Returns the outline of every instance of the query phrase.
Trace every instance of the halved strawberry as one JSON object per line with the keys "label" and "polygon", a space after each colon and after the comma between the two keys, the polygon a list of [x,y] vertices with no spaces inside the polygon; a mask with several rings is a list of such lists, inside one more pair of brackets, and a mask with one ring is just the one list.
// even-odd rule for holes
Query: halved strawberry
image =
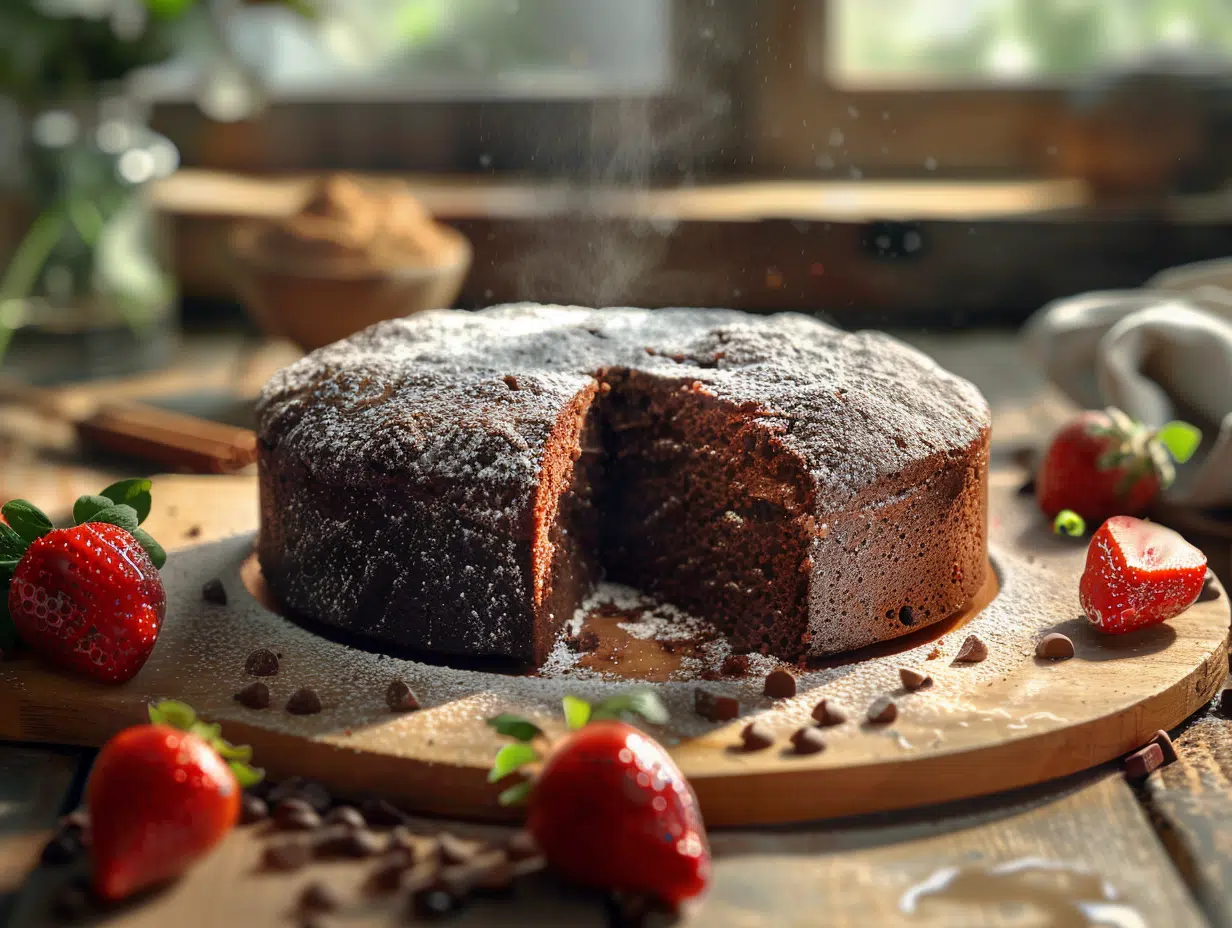
{"label": "halved strawberry", "polygon": [[1126,516],[1118,516],[1108,520],[1092,536],[1079,589],[1081,605],[1089,620],[1103,632],[1119,634],[1147,627],[1175,617],[1190,607],[1202,592],[1207,566],[1206,556],[1176,532],[1157,524]]}

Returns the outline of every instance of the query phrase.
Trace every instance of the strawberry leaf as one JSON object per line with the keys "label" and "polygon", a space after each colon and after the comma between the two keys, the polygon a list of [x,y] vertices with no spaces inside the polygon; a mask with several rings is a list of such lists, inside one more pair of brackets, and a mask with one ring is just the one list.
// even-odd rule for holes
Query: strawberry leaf
{"label": "strawberry leaf", "polygon": [[1191,459],[1201,445],[1202,433],[1198,428],[1187,423],[1176,421],[1171,421],[1160,428],[1156,435],[1158,440],[1178,463],[1185,463]]}
{"label": "strawberry leaf", "polygon": [[0,522],[0,558],[7,560],[18,560],[24,554],[28,544],[16,531],[6,524]]}
{"label": "strawberry leaf", "polygon": [[526,780],[501,792],[498,798],[499,803],[503,806],[517,805],[525,802],[533,790],[534,786],[534,782],[530,780]]}
{"label": "strawberry leaf", "polygon": [[1053,524],[1053,530],[1054,534],[1072,537],[1079,537],[1085,534],[1086,530],[1085,520],[1076,512],[1067,509],[1058,513]]}
{"label": "strawberry leaf", "polygon": [[51,520],[37,507],[25,500],[15,499],[5,504],[0,510],[8,524],[25,542],[30,543],[51,531],[53,527]]}
{"label": "strawberry leaf", "polygon": [[247,763],[239,761],[229,761],[228,766],[242,789],[252,788],[264,779],[264,769],[251,767]]}
{"label": "strawberry leaf", "polygon": [[148,710],[151,723],[167,725],[185,731],[190,731],[197,722],[197,717],[195,711],[185,703],[173,700],[167,700],[150,705]]}
{"label": "strawberry leaf", "polygon": [[112,524],[124,529],[133,534],[138,528],[138,520],[136,511],[126,504],[115,504],[96,513],[89,521],[94,522]]}
{"label": "strawberry leaf", "polygon": [[503,714],[486,720],[487,724],[495,729],[498,734],[509,737],[521,742],[529,742],[534,738],[543,734],[542,730],[531,722],[519,716],[508,714]]}
{"label": "strawberry leaf", "polygon": [[73,515],[74,523],[79,525],[93,520],[98,513],[115,505],[114,501],[104,496],[84,495],[76,500],[73,507]]}
{"label": "strawberry leaf", "polygon": [[657,695],[651,690],[638,690],[612,697],[595,707],[591,716],[592,720],[613,719],[619,720],[629,715],[637,715],[654,724],[665,724],[669,717],[667,710]]}
{"label": "strawberry leaf", "polygon": [[157,569],[161,569],[166,563],[167,556],[165,551],[162,547],[147,531],[139,527],[132,530],[131,533],[135,539],[146,552]]}
{"label": "strawberry leaf", "polygon": [[524,742],[515,742],[503,746],[496,756],[493,766],[488,775],[488,782],[493,783],[498,782],[526,765],[540,759],[537,751],[530,745]]}
{"label": "strawberry leaf", "polygon": [[577,697],[567,695],[562,700],[563,710],[568,728],[574,730],[582,728],[590,720],[592,709],[590,703]]}
{"label": "strawberry leaf", "polygon": [[152,500],[151,495],[152,482],[145,478],[132,478],[117,482],[104,489],[100,495],[110,500],[117,505],[127,505],[133,508],[137,515],[138,523],[144,522],[149,514]]}

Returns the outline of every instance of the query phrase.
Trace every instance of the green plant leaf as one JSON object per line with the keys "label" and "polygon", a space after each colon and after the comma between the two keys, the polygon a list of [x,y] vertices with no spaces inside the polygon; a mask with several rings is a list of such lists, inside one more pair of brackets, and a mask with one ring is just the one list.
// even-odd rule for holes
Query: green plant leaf
{"label": "green plant leaf", "polygon": [[196,713],[188,704],[173,700],[165,700],[158,703],[150,705],[148,710],[151,723],[167,725],[185,731],[190,731],[197,721]]}
{"label": "green plant leaf", "polygon": [[15,499],[5,504],[0,510],[8,524],[25,542],[30,543],[51,531],[53,527],[51,520],[37,507],[25,500]]}
{"label": "green plant leaf", "polygon": [[123,504],[115,504],[96,513],[90,521],[115,525],[131,533],[135,533],[138,529],[138,520],[136,511],[130,506]]}
{"label": "green plant leaf", "polygon": [[1053,527],[1054,534],[1072,537],[1080,537],[1086,533],[1086,527],[1085,520],[1075,512],[1069,509],[1060,511],[1054,520]]}
{"label": "green plant leaf", "polygon": [[498,782],[524,766],[540,759],[538,753],[530,744],[523,742],[514,742],[503,746],[496,756],[493,766],[488,775],[488,782],[493,783]]}
{"label": "green plant leaf", "polygon": [[83,495],[76,500],[73,507],[73,516],[74,524],[80,525],[93,520],[96,514],[114,505],[113,501],[105,496]]}
{"label": "green plant leaf", "polygon": [[264,779],[265,773],[264,769],[252,767],[246,763],[239,761],[230,761],[228,765],[236,779],[241,789],[251,788],[259,783]]}
{"label": "green plant leaf", "polygon": [[521,742],[529,742],[534,738],[543,734],[542,730],[531,722],[519,716],[508,714],[503,714],[486,720],[487,724],[495,729],[498,734],[509,737]]}
{"label": "green plant leaf", "polygon": [[180,16],[193,6],[196,0],[144,0],[144,5],[153,17],[164,19],[172,19]]}
{"label": "green plant leaf", "polygon": [[151,492],[152,482],[146,478],[130,478],[113,484],[102,491],[101,496],[107,498],[117,505],[124,504],[132,507],[137,513],[138,523],[144,522],[150,511],[152,500]]}
{"label": "green plant leaf", "polygon": [[612,719],[620,719],[627,715],[637,715],[654,724],[665,724],[668,720],[669,714],[657,694],[649,690],[636,690],[609,698],[595,707],[591,715],[591,720]]}
{"label": "green plant leaf", "polygon": [[165,550],[148,532],[141,528],[136,528],[130,532],[137,541],[150,557],[155,567],[160,570],[165,565],[167,557]]}
{"label": "green plant leaf", "polygon": [[526,780],[500,792],[498,799],[499,803],[503,806],[509,806],[521,804],[527,800],[534,788],[534,782],[531,780]]}
{"label": "green plant leaf", "polygon": [[575,730],[584,727],[590,719],[592,710],[590,703],[578,697],[567,695],[561,700],[568,729]]}
{"label": "green plant leaf", "polygon": [[6,524],[0,522],[0,558],[7,560],[18,560],[24,554],[28,543],[14,530]]}
{"label": "green plant leaf", "polygon": [[1190,424],[1178,421],[1172,421],[1160,428],[1156,435],[1158,440],[1178,463],[1185,463],[1190,460],[1199,448],[1202,438],[1201,430]]}

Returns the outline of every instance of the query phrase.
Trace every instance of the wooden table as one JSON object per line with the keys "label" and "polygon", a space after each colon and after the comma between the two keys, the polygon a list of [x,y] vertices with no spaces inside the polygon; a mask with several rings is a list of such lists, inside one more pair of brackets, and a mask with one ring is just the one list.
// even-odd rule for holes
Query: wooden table
{"label": "wooden table", "polygon": [[[1147,926],[1232,925],[1232,724],[1212,707],[1173,732],[1181,759],[1140,784],[1129,784],[1115,764],[1013,794],[919,812],[769,830],[737,830],[712,833],[716,865],[714,890],[686,923],[706,926],[881,925],[992,926],[1097,924],[1040,904],[1047,897],[1032,889],[1024,898],[1023,881],[987,875],[996,865],[1035,859],[1090,871],[1109,883]],[[31,869],[58,816],[75,804],[93,755],[88,750],[0,744],[0,923],[28,926],[46,923],[48,875]],[[312,876],[344,882],[356,876],[355,864],[317,865],[294,878],[262,876],[254,871],[257,838],[239,830],[209,860],[163,894],[107,917],[115,926],[291,925],[295,887]],[[983,387],[995,411],[995,461],[1011,466],[1023,448],[1040,441],[1067,408],[1016,356],[1012,339],[1007,335],[970,334],[911,339]],[[116,471],[75,457],[68,437],[20,412],[0,411],[0,494],[25,496],[49,510],[61,509],[79,493],[95,490]],[[515,901],[484,904],[461,915],[460,925],[603,925],[606,917],[593,901],[533,886]],[[175,377],[187,382],[259,383],[266,370],[289,356],[285,348],[269,345],[237,367],[235,342],[190,342]],[[984,873],[968,891],[905,913],[904,893],[951,865]],[[381,925],[400,922],[393,909],[374,908],[336,924]],[[1226,583],[1227,542],[1202,539]]]}

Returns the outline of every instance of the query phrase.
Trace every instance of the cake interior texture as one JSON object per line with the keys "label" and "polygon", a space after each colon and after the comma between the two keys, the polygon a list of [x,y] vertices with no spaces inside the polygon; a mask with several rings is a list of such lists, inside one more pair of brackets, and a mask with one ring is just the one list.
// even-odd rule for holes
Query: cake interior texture
{"label": "cake interior texture", "polygon": [[[638,588],[714,624],[738,651],[756,651],[794,660],[862,647],[940,620],[965,606],[980,588],[986,567],[988,414],[979,392],[891,338],[842,333],[798,316],[760,319],[723,311],[654,311],[515,307],[475,314],[453,313],[388,323],[309,357],[270,384],[259,407],[260,561],[268,583],[289,612],[400,649],[435,658],[501,658],[525,665],[542,663],[585,598],[602,578]],[[683,346],[664,358],[659,344]],[[510,336],[490,349],[481,340]]]}

